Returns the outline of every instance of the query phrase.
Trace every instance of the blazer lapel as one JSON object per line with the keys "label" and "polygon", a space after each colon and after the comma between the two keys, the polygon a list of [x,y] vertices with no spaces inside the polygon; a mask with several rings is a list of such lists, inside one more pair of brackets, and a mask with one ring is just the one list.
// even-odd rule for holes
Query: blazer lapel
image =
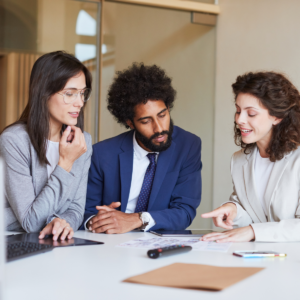
{"label": "blazer lapel", "polygon": [[250,205],[252,208],[257,218],[260,222],[267,222],[267,220],[263,210],[262,206],[258,197],[257,197],[255,185],[254,171],[254,167],[256,155],[258,150],[257,151],[257,147],[248,155],[246,155],[247,159],[247,161],[243,167],[245,183],[247,197]]}
{"label": "blazer lapel", "polygon": [[268,217],[270,221],[270,207],[274,193],[275,190],[285,170],[289,160],[291,153],[290,153],[286,155],[282,158],[282,159],[275,162],[273,168],[272,172],[271,172],[267,187],[266,189],[265,196],[266,205],[268,209]]}
{"label": "blazer lapel", "polygon": [[171,146],[167,150],[162,152],[159,154],[154,179],[150,196],[148,207],[148,211],[150,210],[152,206],[155,201],[159,191],[167,172],[170,162],[171,162],[173,153],[176,146],[176,144],[173,140]]}
{"label": "blazer lapel", "polygon": [[123,152],[119,154],[120,168],[121,192],[121,211],[124,212],[126,211],[131,184],[132,175],[133,167],[133,132],[135,131],[130,131],[128,135],[124,138],[121,148],[124,152]]}

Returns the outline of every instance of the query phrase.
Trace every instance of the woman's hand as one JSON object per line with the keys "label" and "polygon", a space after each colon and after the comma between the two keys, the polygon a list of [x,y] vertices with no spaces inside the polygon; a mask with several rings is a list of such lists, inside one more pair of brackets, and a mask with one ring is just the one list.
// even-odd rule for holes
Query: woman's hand
{"label": "woman's hand", "polygon": [[60,241],[61,240],[65,240],[66,238],[71,239],[73,236],[74,232],[72,228],[69,223],[67,223],[64,219],[56,218],[55,219],[51,221],[48,225],[44,227],[44,229],[40,232],[39,239],[43,239],[46,235],[53,234],[53,240],[56,241],[61,233]]}
{"label": "woman's hand", "polygon": [[227,203],[216,209],[211,212],[207,213],[201,215],[202,218],[212,218],[215,225],[215,226],[220,227],[226,229],[232,229],[233,227],[233,221],[237,214],[237,208],[235,204],[231,203]]}
{"label": "woman's hand", "polygon": [[248,242],[256,238],[255,237],[255,236],[252,226],[248,225],[250,226],[235,229],[223,232],[215,232],[204,235],[200,240],[208,242],[209,241],[216,241],[217,243],[234,242]]}
{"label": "woman's hand", "polygon": [[83,154],[87,151],[87,148],[85,140],[84,135],[81,130],[81,129],[75,126],[68,126],[62,135],[59,146],[59,154],[60,156],[58,164],[60,166],[68,172],[70,172],[72,168],[73,163]]}

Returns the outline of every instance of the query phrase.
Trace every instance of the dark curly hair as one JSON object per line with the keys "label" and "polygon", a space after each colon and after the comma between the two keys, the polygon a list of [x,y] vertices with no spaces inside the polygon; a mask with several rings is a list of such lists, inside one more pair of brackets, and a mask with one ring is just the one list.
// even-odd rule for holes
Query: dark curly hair
{"label": "dark curly hair", "polygon": [[[272,136],[271,141],[267,149],[267,152],[270,156],[270,160],[274,162],[282,159],[284,155],[296,149],[300,144],[300,96],[298,91],[294,86],[284,75],[273,72],[261,72],[253,73],[251,72],[237,77],[236,82],[232,86],[235,96],[235,100],[240,93],[245,93],[250,94],[256,97],[261,101],[262,105],[268,109],[269,114],[283,120],[278,124],[273,127]],[[235,121],[234,128],[234,137],[236,145],[240,146],[244,149],[246,154],[249,154],[251,149],[255,146],[255,143],[249,144],[245,144],[242,140],[240,131]]]}
{"label": "dark curly hair", "polygon": [[135,63],[126,70],[117,72],[117,76],[110,87],[107,100],[108,104],[107,108],[112,114],[116,118],[117,122],[123,124],[126,128],[130,128],[125,121],[129,120],[133,121],[134,115],[134,107],[138,104],[142,103],[146,104],[148,100],[163,100],[167,108],[172,109],[176,94],[176,93],[171,84],[171,79],[166,74],[164,70],[155,65],[150,66],[146,66],[142,63]]}

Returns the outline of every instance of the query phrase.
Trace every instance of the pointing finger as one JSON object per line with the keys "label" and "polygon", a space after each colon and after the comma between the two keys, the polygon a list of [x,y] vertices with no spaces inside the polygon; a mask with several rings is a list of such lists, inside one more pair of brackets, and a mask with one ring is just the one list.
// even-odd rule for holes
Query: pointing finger
{"label": "pointing finger", "polygon": [[202,214],[201,217],[203,218],[207,218],[218,217],[221,213],[222,215],[224,214],[221,209],[219,209],[219,208],[215,210],[207,213]]}

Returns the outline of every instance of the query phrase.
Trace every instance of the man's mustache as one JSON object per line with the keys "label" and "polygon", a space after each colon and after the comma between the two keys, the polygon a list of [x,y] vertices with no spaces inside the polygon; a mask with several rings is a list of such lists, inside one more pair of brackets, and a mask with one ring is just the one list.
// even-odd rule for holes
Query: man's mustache
{"label": "man's mustache", "polygon": [[166,134],[169,135],[169,131],[161,131],[163,132],[158,133],[160,132],[156,133],[150,137],[150,140],[152,140],[158,137]]}

